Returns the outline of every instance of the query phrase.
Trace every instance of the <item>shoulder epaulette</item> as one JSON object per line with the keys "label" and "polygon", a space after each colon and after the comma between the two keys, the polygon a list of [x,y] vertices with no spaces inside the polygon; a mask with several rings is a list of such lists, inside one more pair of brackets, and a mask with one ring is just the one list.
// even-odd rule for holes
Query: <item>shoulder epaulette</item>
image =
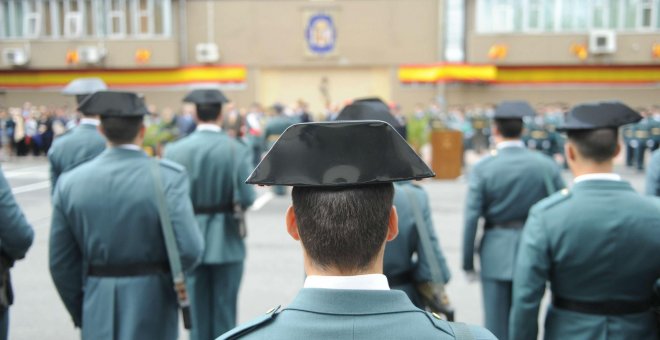
{"label": "shoulder epaulette", "polygon": [[281,305],[273,308],[268,311],[264,315],[246,323],[241,325],[222,335],[215,340],[227,340],[238,339],[243,336],[267,324],[271,321],[281,312],[280,309]]}
{"label": "shoulder epaulette", "polygon": [[446,320],[442,318],[439,314],[435,313],[427,312],[423,312],[431,322],[435,328],[436,328],[448,334],[448,335],[452,335],[453,333],[449,324]]}
{"label": "shoulder epaulette", "polygon": [[571,193],[568,188],[564,188],[543,200],[538,203],[538,209],[542,209],[544,210],[552,207],[566,200],[571,197]]}
{"label": "shoulder epaulette", "polygon": [[185,171],[185,167],[173,161],[166,159],[161,159],[160,161],[160,165],[167,168],[171,169],[177,172],[181,172]]}

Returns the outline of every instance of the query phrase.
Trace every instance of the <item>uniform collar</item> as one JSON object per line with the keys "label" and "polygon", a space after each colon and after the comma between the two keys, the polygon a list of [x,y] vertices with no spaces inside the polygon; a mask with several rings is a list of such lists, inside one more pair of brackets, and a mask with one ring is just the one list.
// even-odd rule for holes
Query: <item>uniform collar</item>
{"label": "uniform collar", "polygon": [[594,173],[590,174],[587,174],[576,177],[573,182],[577,183],[585,181],[599,180],[614,181],[621,181],[622,179],[620,175],[613,173]]}
{"label": "uniform collar", "polygon": [[91,118],[81,118],[80,123],[80,125],[87,125],[97,127],[100,125],[100,121],[99,119]]}
{"label": "uniform collar", "polygon": [[367,290],[389,290],[390,288],[386,277],[381,274],[369,274],[367,275],[345,276],[319,276],[313,275],[307,277],[304,284],[304,288],[340,289]]}
{"label": "uniform collar", "polygon": [[420,311],[412,303],[403,291],[395,290],[365,290],[331,289],[302,288],[292,302],[286,309],[294,309],[327,314],[360,315],[390,313],[410,311]]}
{"label": "uniform collar", "polygon": [[497,142],[496,148],[499,150],[506,148],[510,148],[515,147],[524,148],[525,146],[523,142],[519,140],[514,140],[516,141],[505,141],[498,143]]}
{"label": "uniform collar", "polygon": [[123,145],[119,145],[115,146],[115,148],[127,150],[138,151],[142,151],[142,149],[140,146],[133,144],[121,144]]}
{"label": "uniform collar", "polygon": [[215,124],[203,123],[197,124],[196,131],[205,131],[220,132],[222,131],[221,127]]}

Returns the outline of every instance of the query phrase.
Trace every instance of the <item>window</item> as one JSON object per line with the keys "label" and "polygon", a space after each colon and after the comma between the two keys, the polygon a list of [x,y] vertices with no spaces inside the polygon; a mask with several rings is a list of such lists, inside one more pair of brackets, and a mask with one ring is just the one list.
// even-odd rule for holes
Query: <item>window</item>
{"label": "window", "polygon": [[126,32],[126,0],[106,0],[107,8],[107,27],[106,32],[109,37],[121,37],[125,36]]}
{"label": "window", "polygon": [[22,2],[23,7],[23,21],[22,23],[23,27],[22,29],[24,38],[36,38],[40,36],[41,32],[41,24],[42,22],[41,18],[43,10],[42,2],[38,0],[26,0]]}
{"label": "window", "polygon": [[477,32],[485,33],[518,32],[522,33],[533,32],[587,32],[593,29],[613,29],[621,31],[637,31],[644,32],[660,30],[660,0],[512,0],[476,0],[477,4],[476,18]]}

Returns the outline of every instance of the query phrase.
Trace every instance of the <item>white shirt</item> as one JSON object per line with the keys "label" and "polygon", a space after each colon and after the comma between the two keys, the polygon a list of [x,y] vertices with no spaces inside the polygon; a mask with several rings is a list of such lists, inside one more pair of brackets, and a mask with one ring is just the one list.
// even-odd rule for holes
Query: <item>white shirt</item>
{"label": "white shirt", "polygon": [[99,119],[89,118],[81,118],[80,123],[81,125],[85,124],[86,125],[90,125],[98,127],[100,125],[100,121]]}
{"label": "white shirt", "polygon": [[215,124],[203,123],[197,124],[196,131],[206,131],[219,132],[221,131],[221,127]]}
{"label": "white shirt", "polygon": [[622,181],[622,179],[620,175],[612,173],[594,173],[590,174],[587,174],[579,176],[574,179],[574,183],[578,183],[583,181],[596,180]]}
{"label": "white shirt", "polygon": [[519,140],[514,140],[516,141],[505,141],[498,143],[497,143],[496,147],[498,150],[500,149],[512,147],[519,147],[524,148],[525,146],[523,142]]}
{"label": "white shirt", "polygon": [[386,276],[379,274],[366,274],[368,275],[344,276],[320,276],[312,275],[307,277],[304,284],[304,288],[340,289],[357,290],[390,290],[390,288]]}
{"label": "white shirt", "polygon": [[140,146],[133,144],[124,144],[116,146],[117,148],[129,150],[138,151],[142,151],[142,149]]}

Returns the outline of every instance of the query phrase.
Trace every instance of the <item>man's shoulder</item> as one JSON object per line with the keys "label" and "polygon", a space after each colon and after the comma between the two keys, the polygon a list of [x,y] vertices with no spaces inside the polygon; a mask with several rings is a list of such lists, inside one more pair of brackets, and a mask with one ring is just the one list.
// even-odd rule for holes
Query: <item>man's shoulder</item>
{"label": "man's shoulder", "polygon": [[569,202],[573,196],[569,189],[565,188],[555,193],[540,201],[532,207],[530,213],[542,213],[551,210],[556,207],[560,206]]}
{"label": "man's shoulder", "polygon": [[272,322],[277,316],[280,312],[280,306],[276,306],[278,307],[273,308],[267,312],[263,315],[246,323],[242,324],[218,337],[216,340],[234,339],[238,339],[244,337],[260,328],[264,327]]}

